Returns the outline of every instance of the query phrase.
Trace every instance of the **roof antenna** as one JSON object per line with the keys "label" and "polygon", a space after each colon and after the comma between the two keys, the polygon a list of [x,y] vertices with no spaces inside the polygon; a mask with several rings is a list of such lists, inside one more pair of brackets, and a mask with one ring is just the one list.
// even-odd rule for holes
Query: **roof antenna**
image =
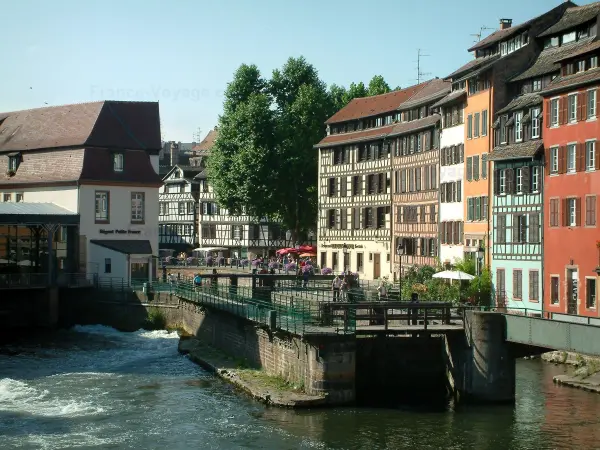
{"label": "roof antenna", "polygon": [[477,38],[477,40],[473,42],[475,43],[480,42],[484,31],[491,30],[496,30],[495,28],[485,27],[487,26],[482,26],[480,29],[479,33],[473,34],[470,35]]}
{"label": "roof antenna", "polygon": [[421,53],[422,49],[418,49],[417,70],[417,84],[420,84],[423,77],[432,74],[430,73],[421,72],[421,58],[424,57],[431,56],[429,55],[423,54]]}
{"label": "roof antenna", "polygon": [[199,126],[194,134],[193,132],[193,141],[199,143],[202,141],[201,129]]}

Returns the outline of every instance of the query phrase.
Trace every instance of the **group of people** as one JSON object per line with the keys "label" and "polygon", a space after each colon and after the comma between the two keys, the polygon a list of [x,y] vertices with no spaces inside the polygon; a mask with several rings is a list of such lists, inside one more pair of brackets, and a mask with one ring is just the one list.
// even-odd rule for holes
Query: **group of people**
{"label": "group of people", "polygon": [[[333,301],[335,302],[340,300],[345,301],[347,300],[347,294],[350,287],[350,280],[349,275],[343,274],[341,275],[336,275],[332,283],[332,287]],[[379,301],[384,301],[388,299],[388,293],[387,288],[384,282],[380,280],[380,283],[377,289],[378,297]]]}

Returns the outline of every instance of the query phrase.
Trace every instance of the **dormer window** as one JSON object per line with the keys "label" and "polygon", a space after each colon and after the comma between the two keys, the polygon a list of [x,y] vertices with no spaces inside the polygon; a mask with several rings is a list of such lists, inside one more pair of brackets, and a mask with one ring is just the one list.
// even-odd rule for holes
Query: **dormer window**
{"label": "dormer window", "polygon": [[577,66],[577,72],[584,72],[585,70],[585,60],[580,60],[582,61],[578,61]]}
{"label": "dormer window", "polygon": [[121,153],[114,153],[113,156],[113,163],[114,171],[117,172],[121,172],[123,171],[124,163],[124,155]]}
{"label": "dormer window", "polygon": [[567,33],[562,36],[562,44],[573,42],[576,40],[576,32],[574,31]]}
{"label": "dormer window", "polygon": [[12,154],[7,157],[9,158],[8,165],[8,171],[12,173],[16,173],[17,170],[20,162],[20,154]]}
{"label": "dormer window", "polygon": [[542,79],[540,78],[538,78],[533,80],[533,92],[536,92],[541,90],[542,88]]}
{"label": "dormer window", "polygon": [[590,69],[599,67],[598,66],[598,57],[596,56],[592,56],[590,59]]}

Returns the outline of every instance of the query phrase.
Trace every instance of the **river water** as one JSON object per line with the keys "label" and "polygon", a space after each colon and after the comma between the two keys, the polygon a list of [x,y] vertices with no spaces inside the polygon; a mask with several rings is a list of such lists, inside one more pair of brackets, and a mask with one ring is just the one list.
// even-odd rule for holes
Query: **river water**
{"label": "river water", "polygon": [[551,377],[567,369],[538,361],[518,361],[517,405],[502,407],[473,407],[432,411],[424,409],[362,409],[346,408],[297,412],[266,408],[248,399],[228,385],[208,374],[177,352],[178,335],[164,331],[123,333],[102,326],[86,326],[58,332],[19,344],[20,355],[0,357],[0,449],[41,449],[93,448],[102,449],[361,449],[585,449],[600,448],[600,395],[554,385]]}

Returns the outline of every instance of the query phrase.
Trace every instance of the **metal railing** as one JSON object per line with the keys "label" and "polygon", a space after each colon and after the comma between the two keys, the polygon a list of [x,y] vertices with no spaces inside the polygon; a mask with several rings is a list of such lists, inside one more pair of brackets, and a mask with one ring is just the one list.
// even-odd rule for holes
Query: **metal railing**
{"label": "metal railing", "polygon": [[0,289],[31,288],[41,288],[53,285],[61,287],[81,287],[93,285],[93,278],[85,273],[58,273],[51,283],[48,273],[30,273],[24,272],[22,273],[6,273],[0,274]]}

